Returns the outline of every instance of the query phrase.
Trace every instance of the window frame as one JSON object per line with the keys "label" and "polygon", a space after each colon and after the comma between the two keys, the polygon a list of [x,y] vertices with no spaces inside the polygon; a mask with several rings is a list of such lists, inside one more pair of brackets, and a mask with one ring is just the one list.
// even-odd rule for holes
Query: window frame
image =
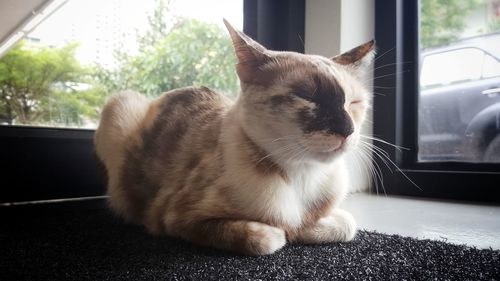
{"label": "window frame", "polygon": [[387,152],[388,158],[400,168],[394,168],[392,173],[385,165],[379,158],[374,159],[375,164],[381,167],[385,192],[389,194],[500,203],[500,189],[498,185],[500,181],[500,164],[494,163],[434,162],[417,162],[418,145],[417,134],[418,130],[419,78],[420,59],[419,54],[419,21],[420,5],[419,1],[388,0],[377,0],[375,4],[375,35],[380,55],[376,58],[374,68],[374,86],[375,92],[373,104],[374,111],[373,120],[374,127],[373,132],[375,136],[388,142],[408,149],[400,149],[379,143],[374,144]]}
{"label": "window frame", "polygon": [[[73,198],[91,198],[104,196],[106,192],[106,171],[96,157],[93,142],[93,137],[95,130],[84,129],[19,126],[0,125],[0,154],[2,158],[0,166],[0,205],[9,205],[10,203]],[[305,11],[305,0],[254,1],[250,0],[243,0],[244,31],[255,39],[271,49],[279,49],[304,52],[304,46],[302,41],[304,37]]]}

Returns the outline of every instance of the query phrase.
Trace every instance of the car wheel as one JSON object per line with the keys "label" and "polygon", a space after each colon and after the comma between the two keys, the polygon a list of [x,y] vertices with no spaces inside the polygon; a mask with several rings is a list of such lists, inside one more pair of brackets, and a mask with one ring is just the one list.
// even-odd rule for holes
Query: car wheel
{"label": "car wheel", "polygon": [[483,161],[486,162],[496,162],[496,163],[500,162],[500,135],[497,135],[488,145],[483,155]]}

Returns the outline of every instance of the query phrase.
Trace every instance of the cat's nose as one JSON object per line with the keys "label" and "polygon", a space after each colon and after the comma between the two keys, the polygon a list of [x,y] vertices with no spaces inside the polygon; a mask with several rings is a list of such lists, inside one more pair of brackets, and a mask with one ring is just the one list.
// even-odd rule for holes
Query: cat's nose
{"label": "cat's nose", "polygon": [[341,138],[344,140],[350,136],[354,131],[354,127],[350,124],[345,126],[340,126],[336,128],[335,127],[334,133],[338,136],[336,137]]}
{"label": "cat's nose", "polygon": [[339,114],[334,117],[331,124],[332,124],[331,131],[335,134],[340,137],[346,138],[350,136],[354,131],[354,125],[349,115],[344,111],[339,111]]}

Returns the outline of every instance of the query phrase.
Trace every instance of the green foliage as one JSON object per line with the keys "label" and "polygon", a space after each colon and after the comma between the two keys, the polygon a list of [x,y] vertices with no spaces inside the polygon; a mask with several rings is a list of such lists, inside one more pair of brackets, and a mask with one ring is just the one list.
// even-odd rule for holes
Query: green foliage
{"label": "green foliage", "polygon": [[458,39],[458,36],[465,27],[465,19],[467,12],[476,8],[481,4],[482,0],[421,0],[421,22],[420,31],[422,47],[427,47],[446,44]]}
{"label": "green foliage", "polygon": [[43,121],[43,124],[47,125],[60,126],[60,125],[81,127],[88,126],[93,126],[99,118],[100,109],[104,103],[106,95],[102,88],[98,86],[94,86],[84,90],[76,90],[67,88],[63,90],[54,89],[48,99],[44,106],[46,110]]}
{"label": "green foliage", "polygon": [[488,33],[491,33],[500,32],[500,18],[495,18],[495,20],[491,21],[488,26]]}
{"label": "green foliage", "polygon": [[170,31],[160,39],[157,33],[151,33],[147,36],[139,38],[142,46],[139,55],[133,56],[118,56],[121,65],[115,70],[110,71],[101,68],[96,74],[98,81],[111,91],[115,91],[130,88],[144,93],[149,96],[156,96],[168,90],[192,85],[197,86],[204,85],[221,91],[228,96],[234,96],[238,91],[238,82],[234,67],[236,63],[236,58],[229,38],[219,26],[205,23],[190,19],[180,19]]}
{"label": "green foliage", "polygon": [[145,34],[138,35],[139,55],[132,55],[120,50],[115,50],[115,57],[119,66],[113,69],[108,69],[98,65],[83,68],[75,58],[76,44],[71,44],[62,48],[53,48],[29,45],[23,42],[0,58],[0,123],[60,126],[91,126],[97,123],[99,110],[103,105],[107,96],[114,92],[127,89],[137,90],[149,96],[155,96],[172,89],[188,86],[206,86],[216,89],[233,98],[238,91],[238,81],[234,68],[236,60],[230,39],[222,28],[216,25],[203,23],[196,20],[176,18],[169,14],[170,0],[157,0],[155,10],[148,18],[149,28]]}
{"label": "green foliage", "polygon": [[174,22],[177,21],[175,17],[171,15],[170,10],[171,3],[174,2],[171,0],[156,0],[156,6],[152,14],[148,16],[148,22],[149,28],[144,35],[136,34],[141,48],[154,45],[168,34],[173,27]]}
{"label": "green foliage", "polygon": [[[22,124],[49,124],[56,120],[62,124],[71,125],[76,123],[80,124],[82,120],[90,110],[86,103],[76,104],[75,100],[79,100],[81,96],[89,96],[92,92],[94,96],[103,95],[94,91],[77,91],[68,86],[67,83],[83,82],[86,73],[75,58],[76,44],[70,44],[62,48],[52,48],[36,46],[31,46],[21,43],[0,59],[0,115],[3,122]],[[51,117],[60,116],[67,111],[66,106],[73,103],[72,110],[76,113],[68,115],[63,120]]]}

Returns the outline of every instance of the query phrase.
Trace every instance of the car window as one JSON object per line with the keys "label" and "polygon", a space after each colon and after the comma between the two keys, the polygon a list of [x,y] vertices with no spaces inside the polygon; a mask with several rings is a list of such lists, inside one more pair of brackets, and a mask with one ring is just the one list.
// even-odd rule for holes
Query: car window
{"label": "car window", "polygon": [[483,62],[484,52],[478,49],[472,48],[466,48],[433,54],[425,56],[422,65],[422,70],[420,78],[420,83],[422,88],[426,88],[446,85],[480,79],[483,71]]}
{"label": "car window", "polygon": [[483,68],[483,78],[489,78],[496,77],[500,76],[500,62],[495,59],[491,56],[489,55],[485,55],[484,59]]}

